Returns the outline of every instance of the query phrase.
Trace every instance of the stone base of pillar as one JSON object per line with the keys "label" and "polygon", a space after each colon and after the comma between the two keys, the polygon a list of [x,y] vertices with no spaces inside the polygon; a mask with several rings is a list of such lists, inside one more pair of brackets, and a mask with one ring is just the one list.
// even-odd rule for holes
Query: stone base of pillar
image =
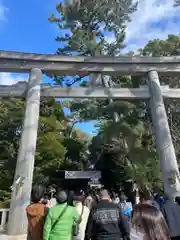
{"label": "stone base of pillar", "polygon": [[7,235],[3,233],[0,233],[0,240],[26,240],[27,239],[27,235],[23,235],[13,236]]}

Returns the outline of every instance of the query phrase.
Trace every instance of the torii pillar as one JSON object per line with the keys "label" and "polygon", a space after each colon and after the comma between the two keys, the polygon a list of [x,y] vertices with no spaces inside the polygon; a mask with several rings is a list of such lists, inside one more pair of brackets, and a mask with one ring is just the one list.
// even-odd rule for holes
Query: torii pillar
{"label": "torii pillar", "polygon": [[37,136],[38,124],[39,119],[40,97],[40,84],[42,80],[42,73],[40,69],[35,68],[30,71],[29,82],[28,80],[27,89],[25,109],[25,114],[20,143],[19,153],[18,155],[16,167],[13,187],[12,192],[12,197],[9,215],[8,222],[8,226],[7,231],[8,235],[21,235],[27,233],[27,224],[26,207],[30,202],[30,198],[32,186],[33,174],[35,157]]}
{"label": "torii pillar", "polygon": [[149,71],[147,82],[149,87],[150,97],[150,103],[152,119],[154,128],[155,128],[156,138],[157,149],[159,156],[163,176],[164,188],[165,192],[169,198],[173,198],[176,196],[180,196],[180,176],[174,148],[171,135],[165,108],[159,80],[158,73],[155,71]]}

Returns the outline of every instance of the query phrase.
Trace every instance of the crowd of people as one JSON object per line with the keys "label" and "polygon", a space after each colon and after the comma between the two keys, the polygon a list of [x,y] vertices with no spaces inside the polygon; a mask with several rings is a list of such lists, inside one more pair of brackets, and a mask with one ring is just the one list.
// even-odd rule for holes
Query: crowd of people
{"label": "crowd of people", "polygon": [[35,185],[32,190],[31,204],[27,207],[28,229],[28,234],[27,239],[31,240],[101,240],[161,240],[180,239],[180,198],[173,199],[163,198],[156,194],[154,196],[144,197],[140,198],[140,203],[133,205],[129,202],[127,202],[127,198],[123,192],[116,194],[105,189],[94,190],[85,192],[81,190],[75,191],[67,191],[60,189],[54,189],[45,194],[45,187],[42,185]]}

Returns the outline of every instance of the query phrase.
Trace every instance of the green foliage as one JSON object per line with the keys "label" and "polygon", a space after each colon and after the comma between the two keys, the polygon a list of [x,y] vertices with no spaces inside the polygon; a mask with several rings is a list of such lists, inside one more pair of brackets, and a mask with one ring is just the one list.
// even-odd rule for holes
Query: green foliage
{"label": "green foliage", "polygon": [[[152,125],[151,118],[148,111],[148,103],[143,102],[139,105],[135,104],[136,114],[132,115],[134,107],[131,104],[130,109],[126,106],[129,117],[124,112],[118,116],[123,116],[124,120],[123,122],[118,121],[115,125],[113,120],[111,125],[108,119],[108,124],[103,125],[103,132],[111,141],[110,147],[111,151],[111,158],[107,159],[107,154],[105,157],[99,154],[98,156],[100,160],[100,165],[103,166],[113,159],[116,159],[116,165],[112,171],[114,174],[115,180],[122,177],[121,181],[131,179],[136,181],[140,187],[151,189],[151,188],[157,186],[162,186],[161,174],[159,162],[156,151],[155,142],[152,130]],[[156,39],[149,42],[141,51],[142,55],[159,56],[164,56],[179,55],[180,37],[175,35],[169,35],[166,40],[162,40]],[[179,126],[180,122],[179,107],[179,100],[165,100],[165,104],[166,108],[173,140],[177,157],[179,159],[180,150],[179,145],[180,141]],[[173,88],[179,87],[179,77],[161,77],[160,79],[162,84],[168,84]],[[114,171],[118,165],[118,160],[123,169],[124,175],[121,175],[120,172]],[[114,135],[117,132],[122,134],[120,139]],[[132,121],[133,125],[127,125],[128,121]],[[120,125],[125,122],[125,129]],[[113,110],[119,113],[117,108],[114,107]],[[93,150],[100,152],[99,148]],[[134,136],[134,129],[137,134]],[[143,126],[140,130],[138,126]],[[121,157],[117,158],[119,153]],[[133,83],[133,78],[130,79]],[[144,186],[141,186],[143,182]],[[117,156],[115,157],[115,152]]]}
{"label": "green foliage", "polygon": [[[77,3],[76,1],[68,2],[67,4],[63,3],[60,3],[56,5],[57,14],[51,14],[49,19],[52,23],[56,24],[60,31],[60,36],[57,36],[56,41],[61,43],[61,45],[57,50],[57,54],[69,56],[89,56],[106,55],[110,56],[119,55],[121,50],[124,46],[123,42],[125,37],[125,30],[127,22],[130,21],[129,14],[136,10],[136,4],[131,0],[124,1],[122,0],[118,2],[114,0],[106,2],[106,0],[100,1],[94,0],[92,1],[81,1]],[[70,86],[76,83],[82,84],[84,85],[87,80],[84,80],[84,75],[83,73],[79,76],[70,77],[66,76],[60,76],[62,77],[55,76],[54,81],[58,84]],[[110,42],[110,35],[112,40]]]}
{"label": "green foliage", "polygon": [[[35,168],[34,175],[34,181],[40,181],[52,173],[57,169],[80,170],[87,169],[90,164],[94,164],[95,168],[103,171],[106,186],[116,186],[123,187],[124,182],[135,181],[143,188],[150,189],[156,186],[162,186],[160,165],[157,155],[150,114],[148,108],[148,102],[142,101],[121,101],[117,99],[111,100],[101,100],[97,99],[80,101],[75,99],[72,101],[64,101],[62,105],[58,103],[53,98],[41,101]],[[127,22],[130,21],[130,14],[137,9],[132,0],[121,1],[109,0],[96,1],[98,0],[71,0],[56,5],[57,15],[52,14],[49,20],[53,23],[57,25],[61,33],[55,40],[61,43],[55,54],[69,56],[96,56],[100,55],[113,56],[119,56],[124,46],[125,32]],[[0,120],[1,128],[0,133],[1,137],[0,142],[0,167],[1,173],[0,180],[0,184],[2,191],[0,191],[0,201],[7,201],[9,197],[9,188],[12,183],[19,145],[21,131],[22,121],[24,114],[24,102],[16,99],[4,99],[0,101]],[[180,55],[180,36],[170,35],[166,40],[155,39],[149,42],[144,48],[140,50],[141,55],[162,56]],[[180,156],[180,135],[178,130],[180,121],[179,114],[179,101],[165,101],[166,105],[171,129],[177,155]],[[54,79],[54,83],[63,86],[70,86],[75,85],[87,86],[89,80],[84,72],[80,75],[71,77],[67,76],[52,76]],[[108,85],[119,87],[138,87],[143,81],[137,77],[126,76],[118,77],[113,76],[107,80]],[[91,138],[79,130],[75,128],[75,122],[94,120],[97,124],[98,132],[97,136]],[[174,87],[179,87],[179,79],[171,78],[161,78],[163,84],[171,83],[169,84]],[[63,108],[64,106],[68,107],[71,112],[70,116],[65,118]],[[105,76],[101,76],[101,83],[105,84]]]}
{"label": "green foliage", "polygon": [[163,56],[180,55],[180,37],[175,35],[171,35],[173,34],[167,36],[169,37],[165,40],[156,39],[154,40],[149,41],[149,43],[145,46],[143,50],[141,49],[142,54],[145,55],[151,55],[155,57],[158,56]]}
{"label": "green foliage", "polygon": [[[93,120],[97,122],[98,130],[98,135],[93,138],[89,147],[90,155],[90,161],[98,169],[109,172],[107,179],[114,185],[121,181],[135,180],[139,183],[142,174],[145,186],[150,183],[152,187],[155,177],[160,177],[160,170],[159,165],[156,166],[159,171],[159,174],[153,175],[153,168],[149,167],[152,160],[155,165],[157,158],[154,143],[154,139],[151,135],[151,129],[148,127],[152,124],[146,102],[133,102],[114,100],[101,100],[97,99],[89,100],[78,100],[64,102],[71,109],[71,117],[80,121],[86,121]],[[136,10],[136,5],[131,0],[123,1],[105,1],[72,0],[57,5],[58,16],[51,14],[50,21],[56,24],[61,32],[61,36],[55,39],[61,43],[61,47],[57,49],[57,54],[72,56],[76,55],[91,56],[105,55],[108,56],[117,56],[121,54],[121,50],[124,46],[125,30],[127,22],[130,21],[130,13]],[[125,76],[121,77],[113,77],[109,78],[106,84],[121,87],[138,87],[141,81],[136,77]],[[59,77],[55,76],[55,83],[70,86],[76,83],[86,85],[88,82],[82,72],[80,76],[69,77],[67,76]],[[101,75],[101,82],[105,84],[105,77]],[[108,39],[111,35],[111,41]],[[148,159],[146,164],[143,163]],[[63,31],[65,33],[62,37]]]}
{"label": "green foliage", "polygon": [[[82,169],[86,164],[87,155],[85,153],[87,149],[87,142],[88,136],[78,130],[73,129],[73,134],[69,136],[69,124],[67,119],[64,114],[63,108],[60,103],[51,98],[42,100],[40,104],[40,114],[38,132],[37,144],[35,161],[34,178],[34,182],[42,181],[47,177],[51,177],[51,173],[53,174],[58,168],[62,168],[64,166],[68,167],[69,155],[73,161],[76,163],[76,169]],[[22,122],[24,117],[24,101],[16,99],[0,99],[0,122],[1,126],[0,133],[1,138],[0,141],[0,189],[2,190],[0,193],[0,201],[6,202],[9,197],[10,187],[12,185],[16,162],[19,146]],[[72,143],[67,145],[67,141]],[[76,155],[76,159],[72,157]]]}

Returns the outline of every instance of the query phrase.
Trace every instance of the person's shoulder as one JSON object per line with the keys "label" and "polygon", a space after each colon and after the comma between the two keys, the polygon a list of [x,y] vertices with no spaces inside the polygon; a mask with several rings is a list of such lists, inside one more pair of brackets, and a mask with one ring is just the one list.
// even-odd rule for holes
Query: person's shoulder
{"label": "person's shoulder", "polygon": [[100,206],[97,205],[100,203],[97,203],[97,204],[91,207],[91,209],[88,208],[90,213],[93,214],[97,211],[98,208],[99,210]]}
{"label": "person's shoulder", "polygon": [[77,211],[75,206],[73,206],[67,205],[67,209],[72,212],[73,212]]}
{"label": "person's shoulder", "polygon": [[67,204],[68,209],[76,209],[76,207],[71,205]]}
{"label": "person's shoulder", "polygon": [[118,203],[111,201],[110,204],[111,202],[112,206],[118,206]]}
{"label": "person's shoulder", "polygon": [[49,213],[56,212],[59,207],[57,206],[59,205],[55,205],[55,206],[49,208],[48,211]]}
{"label": "person's shoulder", "polygon": [[110,201],[111,202],[107,202],[107,206],[114,208],[118,208],[118,204],[114,202]]}
{"label": "person's shoulder", "polygon": [[95,205],[94,208],[95,209],[100,209],[102,208],[105,209],[103,208],[110,209],[118,208],[118,204],[114,203],[110,201],[101,201]]}
{"label": "person's shoulder", "polygon": [[130,235],[130,239],[133,240],[143,240],[144,238],[144,234],[137,231],[136,229],[132,228],[131,227]]}

